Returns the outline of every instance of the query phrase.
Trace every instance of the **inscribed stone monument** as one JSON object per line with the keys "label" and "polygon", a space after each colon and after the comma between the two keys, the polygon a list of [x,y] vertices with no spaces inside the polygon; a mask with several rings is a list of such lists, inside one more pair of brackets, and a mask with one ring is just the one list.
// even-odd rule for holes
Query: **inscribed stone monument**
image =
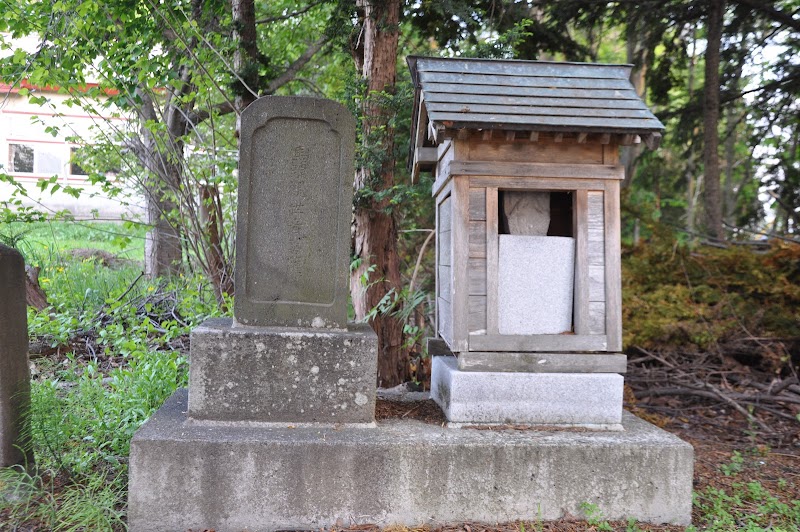
{"label": "inscribed stone monument", "polygon": [[270,97],[260,99],[250,105],[242,115],[237,238],[236,294],[234,314],[238,323],[252,325],[298,326],[345,328],[347,319],[349,232],[352,203],[352,163],[355,129],[354,119],[346,108],[330,100],[295,97]]}
{"label": "inscribed stone monument", "polygon": [[257,100],[243,112],[239,177],[235,319],[211,319],[192,331],[188,408],[190,418],[203,421],[372,423],[374,417],[377,338],[367,325],[347,326],[348,270],[355,121],[346,108],[333,101],[310,98],[270,96]]}

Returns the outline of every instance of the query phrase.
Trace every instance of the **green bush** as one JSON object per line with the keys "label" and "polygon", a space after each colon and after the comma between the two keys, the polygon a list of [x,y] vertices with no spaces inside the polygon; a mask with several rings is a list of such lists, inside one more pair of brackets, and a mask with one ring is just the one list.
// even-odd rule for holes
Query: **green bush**
{"label": "green bush", "polygon": [[647,349],[670,348],[688,350],[708,350],[716,344],[749,337],[785,339],[800,336],[800,245],[776,242],[766,253],[757,253],[745,246],[734,245],[724,249],[678,243],[672,236],[659,234],[645,245],[625,250],[623,254],[623,298],[624,342],[626,346],[638,345]]}

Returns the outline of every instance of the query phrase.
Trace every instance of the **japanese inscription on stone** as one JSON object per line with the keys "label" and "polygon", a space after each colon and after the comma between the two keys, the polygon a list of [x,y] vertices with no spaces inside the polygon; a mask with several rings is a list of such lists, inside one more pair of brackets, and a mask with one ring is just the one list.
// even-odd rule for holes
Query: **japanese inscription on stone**
{"label": "japanese inscription on stone", "polygon": [[273,96],[259,99],[248,107],[242,115],[237,233],[236,291],[234,314],[238,323],[253,325],[347,327],[348,262],[353,174],[354,119],[344,107],[333,101],[310,98]]}

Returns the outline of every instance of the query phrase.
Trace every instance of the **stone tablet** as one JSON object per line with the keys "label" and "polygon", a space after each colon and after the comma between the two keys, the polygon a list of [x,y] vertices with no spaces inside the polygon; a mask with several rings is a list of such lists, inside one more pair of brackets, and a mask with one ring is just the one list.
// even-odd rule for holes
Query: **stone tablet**
{"label": "stone tablet", "polygon": [[347,316],[350,227],[353,190],[353,154],[355,139],[355,120],[346,108],[333,101],[313,98],[268,96],[256,100],[242,113],[235,279],[236,291],[234,315],[237,322],[243,325],[346,328]]}
{"label": "stone tablet", "polygon": [[498,326],[500,335],[562,334],[571,332],[573,307],[574,261],[574,239],[569,237],[557,237],[514,235],[499,235],[499,250],[498,301],[502,302],[499,306]]}

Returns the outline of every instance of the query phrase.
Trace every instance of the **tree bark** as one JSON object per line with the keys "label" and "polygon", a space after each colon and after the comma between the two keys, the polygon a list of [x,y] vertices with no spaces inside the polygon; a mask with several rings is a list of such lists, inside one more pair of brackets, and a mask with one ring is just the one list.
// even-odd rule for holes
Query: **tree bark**
{"label": "tree bark", "polygon": [[236,44],[236,49],[234,53],[234,69],[239,79],[239,84],[235,95],[234,106],[237,114],[236,131],[237,138],[240,132],[241,112],[258,97],[259,71],[255,12],[255,0],[232,0],[231,4],[233,24],[233,39]]}
{"label": "tree bark", "polygon": [[[642,23],[630,15],[626,32],[626,42],[627,62],[635,65],[631,73],[630,80],[639,96],[644,100],[646,96],[646,78],[648,58],[648,51],[646,44],[647,30],[641,28]],[[623,188],[630,186],[635,175],[638,158],[644,149],[642,143],[630,146],[624,146],[621,150],[620,161],[625,170],[624,179],[622,184]]]}
{"label": "tree bark", "polygon": [[[741,188],[741,183],[736,183],[735,170],[738,164],[736,150],[739,139],[739,129],[740,117],[743,112],[741,102],[735,101],[727,104],[724,114],[725,123],[724,144],[724,159],[725,163],[722,193],[722,219],[724,224],[731,225],[736,225],[735,215],[737,196],[736,191],[737,185]],[[748,51],[745,45],[739,47],[732,60],[733,68],[729,82],[729,90],[739,91],[743,74],[744,66],[747,60]],[[742,43],[746,43],[748,35],[752,28],[746,24],[741,33]]]}
{"label": "tree bark", "polygon": [[[696,176],[697,167],[696,160],[695,138],[692,134],[686,148],[687,154],[687,160],[685,168],[685,174],[687,183],[686,220],[686,227],[689,232],[693,233],[695,229],[696,188],[698,184]],[[695,28],[692,33],[692,40],[691,53],[689,57],[687,89],[690,103],[693,100],[695,87],[696,48],[697,44],[697,32]]]}
{"label": "tree bark", "polygon": [[[180,184],[182,173],[181,161],[183,156],[181,143],[169,138],[160,142],[157,135],[148,124],[157,123],[158,118],[152,98],[145,91],[136,91],[143,102],[139,111],[142,125],[140,131],[142,146],[136,152],[141,164],[149,174],[144,180],[147,203],[148,222],[152,229],[146,234],[145,249],[145,274],[150,278],[176,274],[180,267],[182,252],[180,233],[177,227],[169,219],[169,215],[174,215],[177,209],[176,197]],[[167,127],[169,133],[166,137],[171,137],[171,128]]]}
{"label": "tree bark", "polygon": [[[356,52],[355,60],[367,82],[368,95],[362,103],[362,133],[366,149],[384,154],[379,168],[360,167],[356,170],[355,185],[357,199],[354,216],[354,255],[361,260],[359,267],[351,274],[351,293],[356,319],[363,319],[394,289],[396,296],[400,288],[399,258],[397,250],[397,227],[387,199],[376,201],[373,196],[363,193],[368,190],[375,192],[388,190],[394,185],[393,150],[393,132],[388,126],[389,111],[382,105],[376,93],[394,91],[396,78],[396,62],[399,32],[400,0],[359,0],[358,5],[364,9],[363,46],[363,59]],[[385,387],[394,386],[408,380],[408,352],[403,346],[403,323],[389,312],[373,316],[370,322],[379,339],[378,384]],[[362,275],[367,277],[367,287],[361,283]]]}
{"label": "tree bark", "polygon": [[[255,0],[231,0],[233,39],[235,45],[233,67],[238,80],[234,97],[233,108],[236,114],[235,136],[239,139],[241,123],[241,113],[258,97],[259,71],[255,8]],[[225,308],[224,295],[232,296],[234,292],[234,279],[232,270],[225,258],[221,245],[223,232],[222,225],[223,220],[221,202],[218,189],[214,185],[200,184],[200,192],[207,267],[220,308]]]}
{"label": "tree bark", "polygon": [[719,141],[718,126],[719,122],[720,88],[719,83],[720,55],[723,19],[725,9],[724,0],[709,0],[708,5],[707,28],[707,47],[705,57],[705,78],[703,111],[704,139],[705,208],[706,218],[706,229],[713,238],[721,241],[725,238],[722,221],[722,204],[720,180]]}
{"label": "tree bark", "polygon": [[39,277],[40,267],[25,266],[26,278],[26,299],[27,305],[40,311],[48,307],[49,305],[46,294],[39,284]]}

